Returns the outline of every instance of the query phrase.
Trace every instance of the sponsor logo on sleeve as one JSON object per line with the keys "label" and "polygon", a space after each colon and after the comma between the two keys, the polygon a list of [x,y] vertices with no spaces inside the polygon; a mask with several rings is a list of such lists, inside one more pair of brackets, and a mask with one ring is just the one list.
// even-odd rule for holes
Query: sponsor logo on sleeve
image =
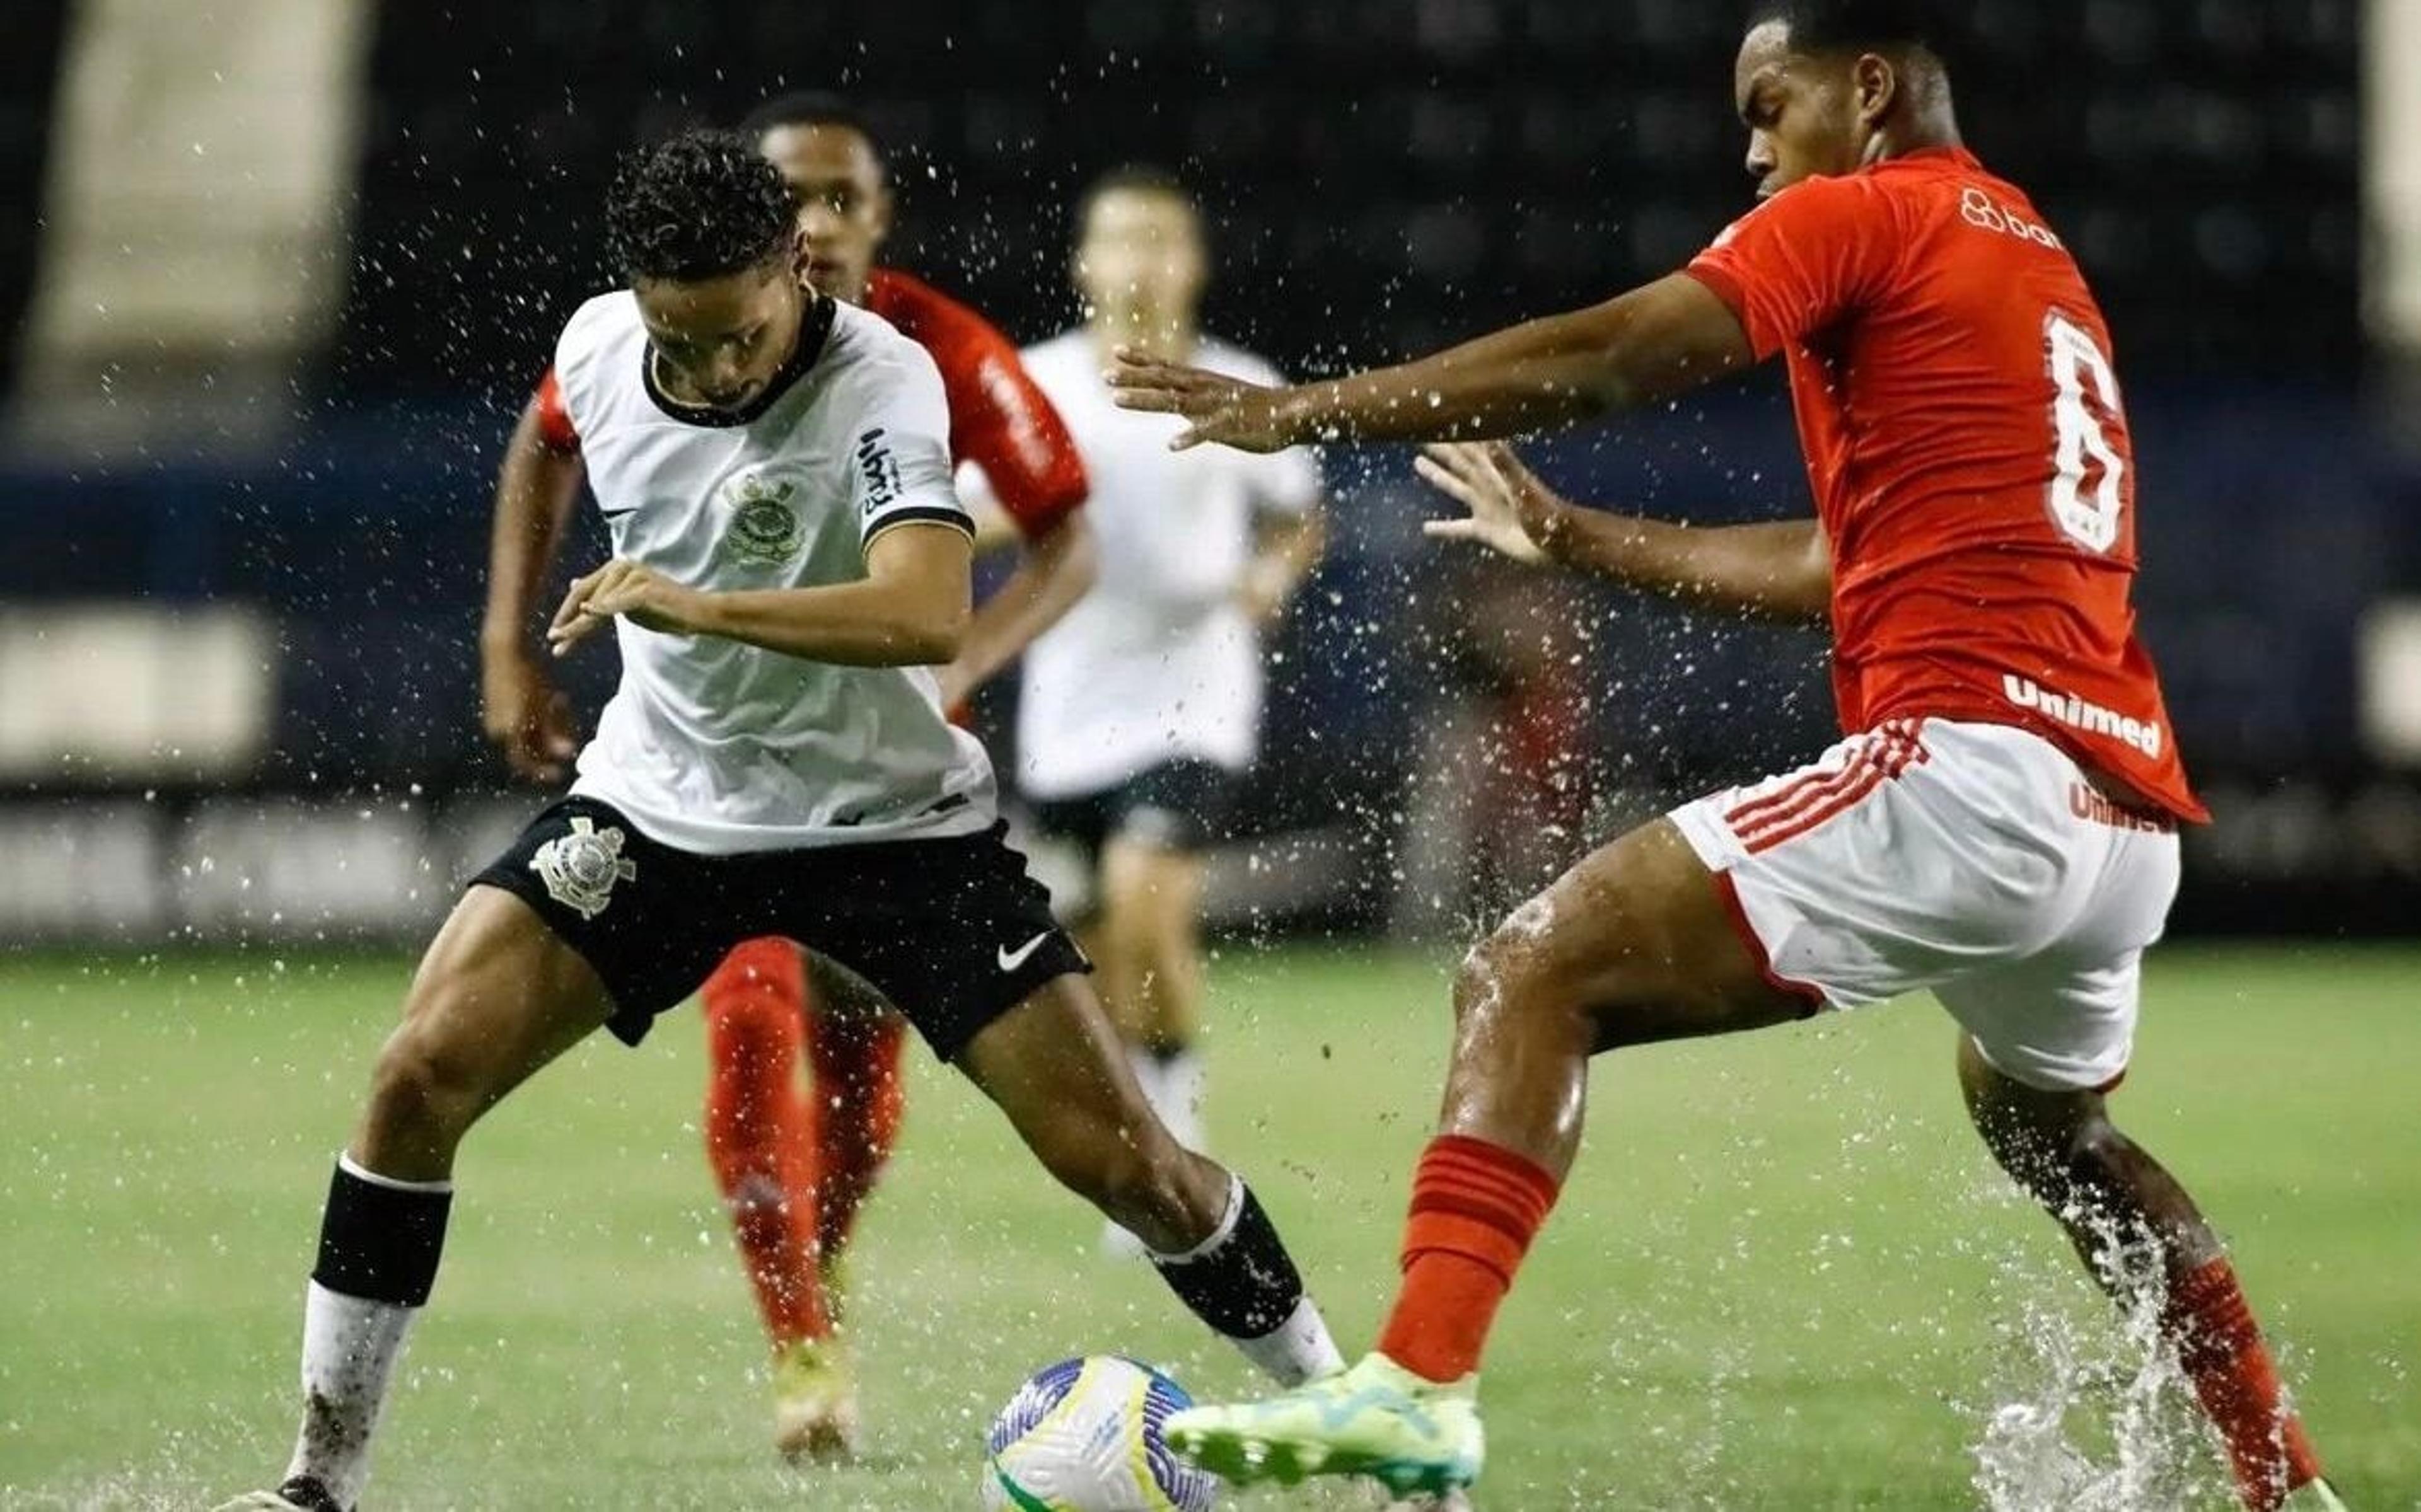
{"label": "sponsor logo on sleeve", "polygon": [[860,434],[853,453],[859,475],[862,519],[869,519],[897,501],[903,491],[899,467],[883,429],[877,426]]}

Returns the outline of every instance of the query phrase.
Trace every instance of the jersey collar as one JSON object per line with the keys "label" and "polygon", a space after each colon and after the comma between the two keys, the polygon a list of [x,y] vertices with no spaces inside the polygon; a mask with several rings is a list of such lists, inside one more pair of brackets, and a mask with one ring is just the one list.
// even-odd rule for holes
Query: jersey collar
{"label": "jersey collar", "polygon": [[642,344],[641,375],[644,390],[659,411],[675,421],[699,427],[722,429],[748,426],[768,412],[816,364],[835,324],[836,300],[818,294],[811,308],[804,316],[792,354],[760,393],[739,409],[726,410],[683,403],[671,397],[659,386],[655,368],[656,351],[651,342]]}

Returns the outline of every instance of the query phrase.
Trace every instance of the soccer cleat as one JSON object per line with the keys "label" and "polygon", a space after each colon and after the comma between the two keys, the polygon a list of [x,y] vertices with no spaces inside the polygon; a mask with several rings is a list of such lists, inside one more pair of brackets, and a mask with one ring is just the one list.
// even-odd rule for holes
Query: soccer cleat
{"label": "soccer cleat", "polygon": [[2281,1505],[2281,1512],[2349,1512],[2346,1504],[2324,1479],[2314,1479],[2291,1492]]}
{"label": "soccer cleat", "polygon": [[793,1461],[840,1459],[853,1454],[858,1427],[858,1411],[853,1371],[846,1349],[835,1335],[820,1339],[802,1340],[784,1348],[776,1356],[773,1373],[776,1450]]}
{"label": "soccer cleat", "polygon": [[341,1505],[319,1481],[307,1476],[293,1476],[274,1491],[256,1491],[223,1504],[212,1512],[345,1512]]}
{"label": "soccer cleat", "polygon": [[1165,1441],[1184,1457],[1240,1486],[1273,1481],[1290,1485],[1311,1475],[1362,1475],[1377,1480],[1398,1497],[1421,1493],[1442,1497],[1476,1481],[1484,1462],[1484,1435],[1476,1409],[1476,1376],[1445,1386],[1427,1380],[1374,1352],[1349,1369],[1261,1402],[1194,1408],[1172,1414],[1164,1427]]}

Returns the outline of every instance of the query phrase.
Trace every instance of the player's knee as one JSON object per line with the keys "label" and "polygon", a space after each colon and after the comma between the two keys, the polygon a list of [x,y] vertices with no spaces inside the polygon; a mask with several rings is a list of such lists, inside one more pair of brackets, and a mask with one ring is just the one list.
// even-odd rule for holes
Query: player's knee
{"label": "player's knee", "polygon": [[1544,902],[1535,898],[1515,911],[1491,936],[1465,953],[1454,979],[1454,1004],[1459,1021],[1501,1021],[1515,1015],[1552,1014],[1569,1010],[1570,994],[1559,986],[1557,975],[1540,944],[1544,925],[1539,915]]}
{"label": "player's knee", "polygon": [[431,1031],[424,1018],[414,1018],[396,1031],[383,1049],[373,1071],[369,1118],[384,1130],[446,1145],[458,1140],[492,1101],[483,1058],[471,1047]]}

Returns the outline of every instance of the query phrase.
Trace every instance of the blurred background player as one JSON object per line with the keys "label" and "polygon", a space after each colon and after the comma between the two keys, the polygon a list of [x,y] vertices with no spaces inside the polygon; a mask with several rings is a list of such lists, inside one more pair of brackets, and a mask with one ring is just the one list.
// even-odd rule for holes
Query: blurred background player
{"label": "blurred background player", "polygon": [[[1261,641],[1320,556],[1324,539],[1318,465],[1304,449],[1260,457],[1222,450],[1172,454],[1172,422],[1117,409],[1102,376],[1114,349],[1130,346],[1265,384],[1280,381],[1268,361],[1200,332],[1198,316],[1210,262],[1200,211],[1180,182],[1156,169],[1123,168],[1096,180],[1080,200],[1072,271],[1086,322],[1024,352],[1025,365],[1072,431],[1093,486],[1087,508],[1101,548],[1101,581],[1060,622],[1037,639],[1023,660],[1017,733],[1017,784],[1042,832],[1076,845],[1092,868],[1091,914],[1084,937],[1146,1093],[1181,1142],[1201,1148],[1203,1070],[1197,1049],[1205,991],[1200,920],[1204,850],[1221,835],[1240,781],[1257,753],[1264,691]],[[1106,1233],[1112,1251],[1133,1253],[1131,1238]]]}
{"label": "blurred background player", "polygon": [[1603,846],[1512,914],[1466,958],[1455,982],[1456,1038],[1438,1130],[1417,1165],[1396,1300],[1375,1349],[1352,1369],[1257,1405],[1201,1408],[1171,1418],[1170,1441],[1226,1476],[1248,1481],[1369,1471],[1400,1489],[1466,1486],[1483,1467],[1477,1370],[1494,1317],[1577,1155],[1593,1055],[1617,1048],[1745,1031],[1929,990],[1960,1026],[1957,1068],[1972,1122],[1999,1163],[2060,1223],[2095,1278],[2130,1312],[2155,1317],[2224,1446],[2247,1507],[2337,1507],[2222,1244],[2179,1182],[2111,1121],[2104,1098],[2129,1068],[2146,951],[2161,935],[2179,881],[2179,826],[2209,818],[2188,785],[2150,657],[2135,633],[2135,460],[2104,320],[2071,255],[2023,194],[1965,150],[1924,6],[1898,0],[1772,0],[1757,7],[1736,56],[1734,96],[1760,199],[1682,271],[1601,304],[1511,328],[1407,365],[1275,392],[1120,353],[1121,401],[1195,420],[1184,438],[1270,450],[1325,434],[1388,440],[1507,435],[1652,404],[1785,354],[1817,519],[1705,530],[1568,507],[1501,447],[1434,447],[1422,471],[1475,511],[1456,534],[1734,614],[1830,621],[1841,743],[1801,770],[1698,799]]}
{"label": "blurred background player", "polygon": [[[845,1450],[857,1425],[852,1372],[836,1336],[839,1265],[861,1206],[898,1136],[906,1026],[897,1015],[866,1003],[786,940],[767,937],[737,947],[703,987],[711,1067],[705,1121],[707,1148],[774,1353],[775,1442],[785,1455]],[[767,101],[742,123],[796,197],[808,279],[820,290],[883,317],[935,358],[949,404],[951,457],[983,477],[987,503],[976,511],[976,550],[1022,547],[1018,568],[978,608],[956,660],[936,671],[945,707],[954,709],[1081,596],[1092,580],[1096,554],[1083,511],[1086,472],[1060,419],[1021,366],[1013,344],[974,310],[902,272],[872,265],[895,213],[884,164],[873,133],[850,101],[833,93],[797,92]],[[483,660],[486,728],[523,775],[554,782],[574,746],[569,706],[530,651],[522,630],[546,581],[585,471],[553,374],[548,374],[511,437],[500,476]]]}

